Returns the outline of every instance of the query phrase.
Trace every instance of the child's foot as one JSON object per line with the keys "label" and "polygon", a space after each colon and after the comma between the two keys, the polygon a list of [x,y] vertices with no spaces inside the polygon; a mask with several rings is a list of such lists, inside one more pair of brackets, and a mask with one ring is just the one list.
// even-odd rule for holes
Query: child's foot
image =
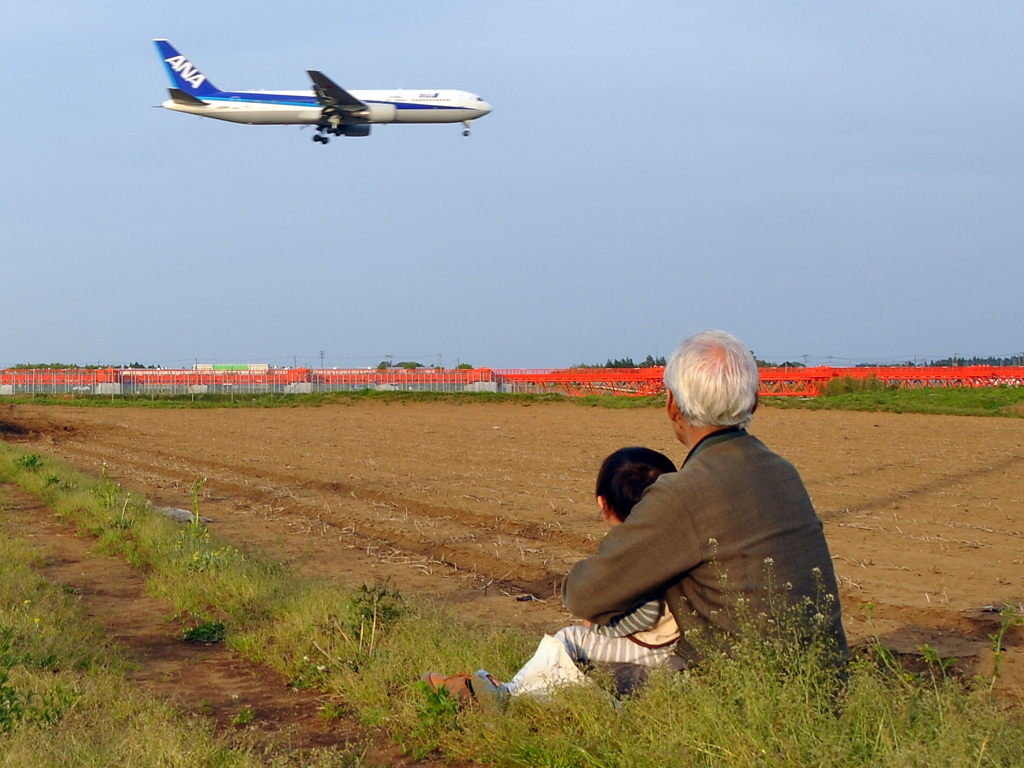
{"label": "child's foot", "polygon": [[507,700],[510,694],[506,686],[484,670],[480,670],[472,675],[462,673],[448,676],[435,672],[428,672],[421,678],[434,692],[439,692],[442,687],[464,707],[477,702],[498,706],[502,706]]}
{"label": "child's foot", "polygon": [[443,687],[451,697],[455,697],[461,706],[466,706],[476,701],[470,675],[460,673],[455,675],[448,676],[435,672],[428,672],[421,677],[422,681],[428,684],[433,691],[438,692]]}

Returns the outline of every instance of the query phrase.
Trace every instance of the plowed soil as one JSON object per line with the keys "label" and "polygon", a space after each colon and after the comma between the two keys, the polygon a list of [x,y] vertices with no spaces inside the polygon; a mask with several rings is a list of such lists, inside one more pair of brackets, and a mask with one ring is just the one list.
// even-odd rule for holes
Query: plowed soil
{"label": "plowed soil", "polygon": [[[572,563],[592,552],[604,530],[593,499],[594,474],[604,456],[622,445],[647,445],[681,461],[686,451],[674,440],[662,410],[586,408],[571,404],[358,402],[314,408],[183,410],[0,406],[0,436],[55,455],[97,475],[105,463],[113,479],[165,506],[188,507],[192,481],[206,477],[202,510],[222,536],[266,547],[274,556],[295,561],[307,573],[337,577],[352,584],[389,579],[404,592],[438,597],[469,617],[551,630],[568,620],[555,596],[560,578]],[[874,604],[874,628],[892,649],[913,656],[923,643],[961,659],[966,672],[984,674],[991,669],[991,634],[1000,620],[991,607],[1024,599],[1024,420],[764,409],[755,416],[752,432],[799,468],[824,523],[840,582],[845,621],[853,642],[872,635],[861,605]],[[1024,641],[1018,629],[1008,635],[1001,688],[1024,690]]]}

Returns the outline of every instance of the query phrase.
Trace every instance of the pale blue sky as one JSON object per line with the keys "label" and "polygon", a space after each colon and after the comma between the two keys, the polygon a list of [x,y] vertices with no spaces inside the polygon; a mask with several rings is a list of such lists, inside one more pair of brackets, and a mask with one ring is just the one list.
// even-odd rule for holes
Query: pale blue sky
{"label": "pale blue sky", "polygon": [[[685,334],[707,327],[725,327],[768,359],[880,359],[1024,352],[1024,6],[1019,3],[622,2],[127,3],[0,0],[0,249],[0,366],[28,361],[180,363],[250,361],[314,363],[324,349],[328,366],[369,365],[383,357],[509,367],[549,367],[666,352]],[[306,68],[319,68],[347,88],[460,88],[480,94],[495,107],[466,140],[457,126],[378,126],[369,139],[336,139],[323,148],[298,128],[238,126],[157,110],[169,84],[151,41],[167,36],[221,88],[306,88]]]}

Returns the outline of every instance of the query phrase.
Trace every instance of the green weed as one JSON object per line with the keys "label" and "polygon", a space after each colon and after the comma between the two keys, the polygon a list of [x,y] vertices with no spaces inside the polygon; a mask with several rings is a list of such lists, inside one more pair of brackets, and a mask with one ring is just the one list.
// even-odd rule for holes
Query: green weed
{"label": "green weed", "polygon": [[106,465],[104,464],[102,470],[103,481],[93,486],[91,490],[98,500],[102,509],[110,509],[116,505],[122,493],[120,485],[113,482],[108,472]]}
{"label": "green weed", "polygon": [[1000,629],[995,633],[989,635],[994,655],[994,666],[988,688],[989,693],[991,693],[1000,675],[1000,668],[1005,651],[1003,644],[1007,631],[1012,627],[1024,624],[1024,617],[1019,607],[1005,601],[1000,613]]}
{"label": "green weed", "polygon": [[216,621],[204,621],[193,627],[187,629],[183,634],[183,639],[190,642],[194,642],[206,644],[213,644],[223,641],[226,635],[226,627],[222,622]]}
{"label": "green weed", "polygon": [[329,701],[322,706],[319,711],[321,719],[326,727],[333,721],[340,719],[345,716],[346,711],[344,707],[334,702]]}
{"label": "green weed", "polygon": [[18,457],[15,463],[18,468],[30,471],[37,471],[42,468],[43,462],[41,458],[38,454],[31,453],[27,453]]}
{"label": "green weed", "polygon": [[245,726],[251,724],[255,719],[255,710],[250,706],[246,705],[241,707],[231,720],[232,724],[238,726]]}

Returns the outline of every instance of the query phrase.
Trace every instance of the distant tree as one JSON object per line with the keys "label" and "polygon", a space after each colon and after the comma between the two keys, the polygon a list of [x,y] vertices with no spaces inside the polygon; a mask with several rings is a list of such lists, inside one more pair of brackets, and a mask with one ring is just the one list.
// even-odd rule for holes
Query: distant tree
{"label": "distant tree", "polygon": [[633,368],[637,367],[631,357],[626,357],[619,359],[609,359],[604,366],[606,368]]}
{"label": "distant tree", "polygon": [[1021,365],[1024,358],[1020,356],[1010,357],[976,357],[966,358],[959,356],[953,356],[929,362],[931,366],[939,367],[962,366],[998,366]]}
{"label": "distant tree", "polygon": [[390,367],[388,362],[386,361],[382,361],[376,366],[377,370],[386,370]]}
{"label": "distant tree", "polygon": [[471,364],[467,363],[459,363],[456,368],[458,370],[472,370],[475,368]]}
{"label": "distant tree", "polygon": [[754,355],[755,362],[758,368],[775,368],[779,367],[798,368],[804,368],[805,364],[801,362],[787,361],[780,363],[769,362],[758,358]]}
{"label": "distant tree", "polygon": [[14,369],[46,369],[50,370],[71,369],[78,369],[80,366],[74,364],[54,363],[19,363],[11,367]]}
{"label": "distant tree", "polygon": [[586,363],[581,363],[570,366],[572,368],[584,369],[595,368],[641,368],[665,366],[665,358],[660,356],[655,358],[648,354],[644,360],[639,364],[635,363],[631,357],[626,357],[619,359],[609,359],[603,364],[598,363],[594,364]]}
{"label": "distant tree", "polygon": [[411,361],[398,362],[394,367],[406,369],[411,370],[423,367],[422,363]]}

